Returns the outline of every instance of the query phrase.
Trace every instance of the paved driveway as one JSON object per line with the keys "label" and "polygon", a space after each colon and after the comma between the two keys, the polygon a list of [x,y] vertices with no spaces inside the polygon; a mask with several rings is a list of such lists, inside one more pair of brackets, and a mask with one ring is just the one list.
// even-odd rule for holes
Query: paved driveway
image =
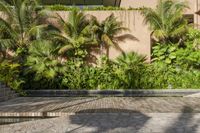
{"label": "paved driveway", "polygon": [[[80,98],[19,98],[8,101],[0,104],[0,114],[7,112],[19,113],[20,112],[34,112],[44,114],[44,112],[48,112],[60,114],[60,117],[26,122],[8,125],[0,125],[0,133],[108,133],[170,133],[200,133],[200,99],[198,98],[165,97],[141,98],[127,98],[123,97],[119,98],[114,97],[96,98],[84,98],[78,97]],[[63,111],[64,115],[61,115]]]}
{"label": "paved driveway", "polygon": [[93,113],[97,112],[98,113],[107,112],[111,113],[122,112],[133,112],[138,111],[144,113],[180,113],[184,112],[189,113],[200,113],[200,98],[194,98],[172,97],[118,97],[23,97],[19,98],[13,99],[9,101],[0,103],[0,115],[4,112],[15,112],[13,113],[22,112],[53,112],[76,113]]}
{"label": "paved driveway", "polygon": [[150,113],[144,114],[139,112],[137,113],[103,113],[83,114],[71,115],[63,117],[34,121],[15,124],[7,126],[0,126],[0,132],[3,133],[199,133],[200,131],[199,122],[200,124],[200,114],[192,114],[170,113]]}

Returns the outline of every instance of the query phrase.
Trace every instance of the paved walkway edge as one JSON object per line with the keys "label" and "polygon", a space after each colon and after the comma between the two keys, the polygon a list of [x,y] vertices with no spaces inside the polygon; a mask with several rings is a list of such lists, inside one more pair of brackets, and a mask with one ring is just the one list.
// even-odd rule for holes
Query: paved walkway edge
{"label": "paved walkway edge", "polygon": [[[49,117],[57,117],[66,116],[75,115],[78,113],[70,113],[66,112],[68,113],[62,112],[0,112],[0,118],[9,117],[46,117],[44,118]],[[88,113],[83,113],[86,114],[90,114]]]}
{"label": "paved walkway edge", "polygon": [[[45,118],[60,117],[70,116],[77,115],[90,115],[97,114],[101,115],[106,114],[117,114],[115,115],[119,114],[121,115],[132,114],[137,114],[139,113],[134,113],[120,112],[112,113],[114,112],[96,113],[77,113],[61,112],[18,112],[6,113],[0,112],[0,118],[20,118],[18,117],[25,118]],[[143,113],[146,114],[183,114],[181,113]],[[182,113],[185,114],[200,114],[200,113]]]}
{"label": "paved walkway edge", "polygon": [[110,96],[127,97],[134,97],[132,96],[139,97],[163,97],[170,96],[179,97],[191,95],[195,94],[200,93],[200,89],[169,89],[151,90],[137,90],[131,89],[133,90],[27,90],[25,91],[26,95],[24,96],[33,97],[81,97],[79,96],[84,97],[92,96],[90,97],[101,96]]}

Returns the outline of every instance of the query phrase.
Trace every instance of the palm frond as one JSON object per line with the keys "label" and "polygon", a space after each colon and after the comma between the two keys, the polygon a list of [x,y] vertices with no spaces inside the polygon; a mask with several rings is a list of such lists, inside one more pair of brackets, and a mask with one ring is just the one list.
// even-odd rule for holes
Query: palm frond
{"label": "palm frond", "polygon": [[[144,8],[141,12],[141,13],[144,17],[144,22],[149,25],[150,28],[153,32],[154,37],[158,39],[158,40],[171,41],[169,38],[176,38],[182,36],[183,36],[187,29],[187,24],[184,18],[183,17],[183,12],[187,7],[188,9],[188,4],[189,3],[180,1],[174,0],[159,0],[157,7],[155,9],[149,8]],[[171,39],[174,40],[176,39]]]}
{"label": "palm frond", "polygon": [[74,49],[74,47],[72,45],[66,44],[64,46],[59,49],[59,54],[62,54],[69,50]]}
{"label": "palm frond", "polygon": [[114,44],[110,37],[105,34],[101,36],[103,37],[101,39],[106,45],[110,46],[114,46]]}
{"label": "palm frond", "polygon": [[14,21],[13,20],[13,16],[14,12],[13,14],[13,9],[12,9],[10,4],[9,4],[5,1],[4,0],[0,0],[0,10],[4,12],[3,15],[6,15],[7,20],[10,22]]}

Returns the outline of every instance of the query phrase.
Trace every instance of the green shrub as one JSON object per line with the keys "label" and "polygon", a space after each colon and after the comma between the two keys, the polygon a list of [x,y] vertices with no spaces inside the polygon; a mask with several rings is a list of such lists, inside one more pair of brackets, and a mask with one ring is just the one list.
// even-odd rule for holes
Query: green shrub
{"label": "green shrub", "polygon": [[24,70],[24,74],[23,76],[25,77],[26,83],[23,87],[25,89],[60,89],[61,87],[60,83],[63,76],[65,72],[65,68],[64,67],[65,63],[62,63],[62,61],[57,53],[58,49],[58,47],[57,46],[52,44],[52,42],[44,40],[37,40],[39,41],[34,41],[30,47],[29,48],[29,52],[28,50],[29,55],[27,58],[27,59]]}
{"label": "green shrub", "polygon": [[170,43],[156,43],[154,47],[153,45],[152,51],[153,50],[152,54],[153,62],[163,62],[169,65],[173,65],[178,66],[185,68],[191,68],[200,69],[200,31],[194,29],[190,29],[186,37],[185,41],[183,45],[174,44]]}
{"label": "green shrub", "polygon": [[35,73],[35,78],[39,80],[40,80],[43,78],[52,79],[61,75],[65,71],[63,67],[63,62],[62,64],[61,58],[59,61],[59,56],[57,53],[58,46],[54,45],[49,41],[44,41],[46,40],[40,41],[40,40],[38,41],[34,41],[30,47],[29,50],[29,56],[28,56],[26,64],[28,67],[26,70],[27,73],[32,72],[30,73]]}
{"label": "green shrub", "polygon": [[200,49],[194,49],[196,48],[192,45],[194,44],[188,44],[185,48],[181,48],[176,51],[176,54],[175,52],[177,59],[176,57],[176,61],[175,63],[179,65],[184,66],[186,68],[195,68],[200,70]]}
{"label": "green shrub", "polygon": [[200,72],[199,70],[184,68],[181,66],[170,65],[164,62],[155,62],[151,64],[147,64],[144,57],[134,53],[129,53],[123,55],[112,61],[108,60],[107,57],[104,58],[100,66],[89,66],[85,64],[81,61],[75,61],[69,60],[65,65],[64,63],[65,72],[61,75],[51,79],[44,78],[41,80],[33,80],[33,77],[37,76],[33,74],[26,76],[29,80],[25,83],[28,84],[26,88],[39,89],[68,89],[72,90],[89,89],[98,89],[102,90],[109,89],[161,89],[190,88],[199,88],[200,86],[199,79],[200,81]]}
{"label": "green shrub", "polygon": [[[116,68],[115,72],[117,76],[118,80],[119,80],[124,84],[121,84],[121,86],[119,86],[121,89],[137,89],[141,87],[142,87],[140,83],[142,76],[143,73],[145,68],[146,68],[145,64],[145,60],[146,60],[144,56],[139,55],[133,52],[125,54],[124,54],[116,59],[116,63],[118,67],[119,68]],[[122,88],[120,87],[122,86]]]}
{"label": "green shrub", "polygon": [[[102,6],[101,8],[101,6],[97,7],[90,7],[84,6],[86,7],[81,8],[82,10],[87,11],[107,11],[112,10],[110,11],[115,10],[115,11],[126,10],[140,10],[140,8],[134,8],[130,7],[126,9],[127,8],[117,7],[111,7],[113,6],[106,7]],[[69,6],[61,5],[58,4],[56,5],[44,6],[47,8],[53,11],[71,11],[75,9],[81,9],[78,7]]]}
{"label": "green shrub", "polygon": [[149,65],[145,72],[144,71],[143,76],[141,80],[142,88],[147,89],[184,89],[193,88],[191,89],[199,88],[200,86],[199,80],[200,80],[200,70],[190,69],[189,70],[185,68],[177,66],[168,65],[165,63],[160,62],[156,62],[154,63]]}
{"label": "green shrub", "polygon": [[156,43],[155,46],[153,46],[152,50],[153,48],[152,58],[154,59],[151,59],[155,62],[165,62],[167,64],[172,64],[176,61],[177,57],[176,53],[178,48],[178,46],[173,44],[166,44]]}
{"label": "green shrub", "polygon": [[0,64],[0,81],[2,82],[13,89],[19,92],[21,91],[22,87],[22,86],[24,83],[24,81],[21,75],[20,76],[21,71],[21,67],[20,64],[6,61],[2,62]]}
{"label": "green shrub", "polygon": [[[186,34],[184,44],[181,45],[169,43],[162,44],[164,43],[157,43],[152,47],[153,51],[152,55],[153,61],[149,68],[150,70],[147,69],[146,75],[144,79],[145,79],[148,84],[150,84],[150,88],[199,88],[200,86],[199,82],[200,66],[200,39],[199,41],[200,35],[200,31],[190,28],[188,33]],[[153,75],[153,77],[150,76]]]}
{"label": "green shrub", "polygon": [[96,89],[97,83],[96,77],[97,75],[97,71],[96,67],[93,67],[81,65],[82,63],[83,62],[79,62],[69,61],[66,65],[67,71],[64,75],[62,82],[62,84],[63,88],[70,89]]}

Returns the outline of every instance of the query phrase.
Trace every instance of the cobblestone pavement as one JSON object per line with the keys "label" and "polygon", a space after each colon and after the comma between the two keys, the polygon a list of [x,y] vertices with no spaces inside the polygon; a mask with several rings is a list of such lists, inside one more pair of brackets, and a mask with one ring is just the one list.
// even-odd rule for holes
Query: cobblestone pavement
{"label": "cobblestone pavement", "polygon": [[144,114],[139,112],[137,113],[108,113],[100,114],[102,113],[83,114],[71,115],[63,117],[34,121],[21,123],[10,125],[6,125],[0,126],[0,132],[3,133],[200,133],[199,121],[200,123],[200,114],[176,113],[150,113]]}
{"label": "cobblestone pavement", "polygon": [[56,112],[79,113],[103,113],[107,112],[111,113],[122,112],[131,112],[138,111],[144,113],[180,113],[184,112],[189,113],[200,113],[200,98],[194,98],[172,97],[140,97],[136,98],[132,97],[101,97],[97,98],[93,97],[78,97],[74,98],[70,97],[60,97],[56,98],[56,97],[52,98],[44,97],[24,97],[13,99],[9,101],[0,103],[0,113],[3,112]]}
{"label": "cobblestone pavement", "polygon": [[[56,118],[52,118],[40,120],[31,121],[8,125],[0,125],[0,133],[108,133],[176,133],[200,133],[200,99],[198,98],[165,97],[149,97],[143,98],[121,97],[102,97],[96,98],[86,97],[72,98],[68,97],[64,98],[33,98],[26,97],[28,98],[18,98],[5,102],[0,103],[0,112],[61,112],[65,112],[70,114],[68,115]],[[71,116],[70,113],[75,113]]]}

